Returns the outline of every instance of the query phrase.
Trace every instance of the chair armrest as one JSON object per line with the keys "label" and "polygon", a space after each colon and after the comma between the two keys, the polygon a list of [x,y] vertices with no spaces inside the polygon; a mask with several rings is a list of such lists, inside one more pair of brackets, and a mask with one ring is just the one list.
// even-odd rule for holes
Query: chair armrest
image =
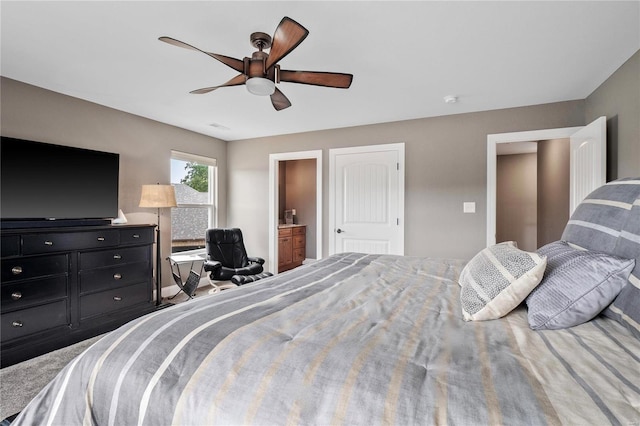
{"label": "chair armrest", "polygon": [[261,265],[262,265],[265,263],[265,259],[264,259],[260,257],[247,257],[248,262],[257,263]]}
{"label": "chair armrest", "polygon": [[221,262],[212,260],[205,260],[203,266],[204,270],[208,272],[215,271],[221,268],[222,266]]}

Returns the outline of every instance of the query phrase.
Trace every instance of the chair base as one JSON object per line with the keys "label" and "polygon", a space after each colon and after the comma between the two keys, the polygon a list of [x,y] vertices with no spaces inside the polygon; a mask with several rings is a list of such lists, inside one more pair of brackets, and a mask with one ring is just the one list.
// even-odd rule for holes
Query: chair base
{"label": "chair base", "polygon": [[242,285],[260,280],[261,279],[269,277],[273,275],[272,273],[268,272],[263,272],[258,274],[252,275],[233,275],[231,278],[231,282],[237,285]]}
{"label": "chair base", "polygon": [[210,276],[208,277],[209,281],[209,282],[213,289],[209,290],[208,294],[213,294],[221,292],[221,291],[237,287],[238,286],[230,281],[213,280]]}

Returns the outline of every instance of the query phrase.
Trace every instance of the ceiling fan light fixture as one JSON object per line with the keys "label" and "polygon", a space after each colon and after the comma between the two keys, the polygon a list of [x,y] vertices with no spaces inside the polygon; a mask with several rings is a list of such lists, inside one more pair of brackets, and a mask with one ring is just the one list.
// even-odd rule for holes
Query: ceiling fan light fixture
{"label": "ceiling fan light fixture", "polygon": [[275,91],[275,83],[267,78],[257,77],[253,77],[246,80],[246,84],[247,90],[251,93],[255,95],[262,96],[267,96],[272,95]]}
{"label": "ceiling fan light fixture", "polygon": [[[288,55],[294,49],[309,35],[309,31],[297,22],[290,18],[285,16],[278,25],[273,37],[265,33],[259,32],[252,33],[250,37],[251,45],[259,50],[252,53],[251,57],[246,57],[242,60],[223,55],[204,51],[187,43],[168,37],[159,37],[161,41],[186,49],[198,51],[224,64],[240,73],[222,85],[207,87],[191,91],[192,94],[204,94],[225,87],[245,85],[250,93],[259,96],[269,96],[273,107],[276,111],[280,111],[291,106],[291,101],[275,86],[281,82],[304,84],[325,87],[348,89],[351,84],[354,75],[342,73],[313,71],[281,70],[278,62]],[[264,49],[269,49],[269,53],[265,53]]]}

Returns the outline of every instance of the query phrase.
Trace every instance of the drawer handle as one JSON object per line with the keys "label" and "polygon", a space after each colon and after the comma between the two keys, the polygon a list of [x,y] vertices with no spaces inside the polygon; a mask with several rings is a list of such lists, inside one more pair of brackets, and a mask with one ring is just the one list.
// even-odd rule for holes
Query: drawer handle
{"label": "drawer handle", "polygon": [[114,279],[119,280],[123,277],[122,276],[120,273],[117,273],[113,275]]}
{"label": "drawer handle", "polygon": [[133,238],[140,238],[140,235],[138,234],[133,234]]}
{"label": "drawer handle", "polygon": [[18,291],[16,291],[11,294],[11,298],[14,300],[18,300],[22,298],[22,293]]}
{"label": "drawer handle", "polygon": [[12,268],[11,271],[13,275],[18,275],[22,273],[23,271],[22,267],[20,266],[16,266]]}
{"label": "drawer handle", "polygon": [[113,300],[119,302],[117,301],[122,301],[122,297],[118,296],[114,296],[113,299]]}
{"label": "drawer handle", "polygon": [[122,257],[120,254],[115,254],[113,257],[113,259],[119,260],[123,258]]}
{"label": "drawer handle", "polygon": [[53,242],[48,240],[47,240],[43,242],[45,243],[44,244],[47,246],[53,246]]}
{"label": "drawer handle", "polygon": [[13,327],[23,327],[23,323],[20,321],[13,321],[12,324]]}
{"label": "drawer handle", "polygon": [[101,241],[105,241],[105,237],[97,237],[97,240],[103,242]]}

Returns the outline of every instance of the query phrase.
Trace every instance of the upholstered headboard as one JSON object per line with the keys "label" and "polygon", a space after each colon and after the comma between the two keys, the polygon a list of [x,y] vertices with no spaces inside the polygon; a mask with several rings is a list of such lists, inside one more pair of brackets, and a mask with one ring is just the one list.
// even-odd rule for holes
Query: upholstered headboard
{"label": "upholstered headboard", "polygon": [[585,249],[602,252],[630,259],[636,259],[636,264],[630,276],[629,281],[611,305],[604,311],[605,315],[618,321],[630,330],[636,337],[640,338],[640,178],[626,178],[610,182],[592,192],[576,209],[569,221],[562,235],[563,240]]}

